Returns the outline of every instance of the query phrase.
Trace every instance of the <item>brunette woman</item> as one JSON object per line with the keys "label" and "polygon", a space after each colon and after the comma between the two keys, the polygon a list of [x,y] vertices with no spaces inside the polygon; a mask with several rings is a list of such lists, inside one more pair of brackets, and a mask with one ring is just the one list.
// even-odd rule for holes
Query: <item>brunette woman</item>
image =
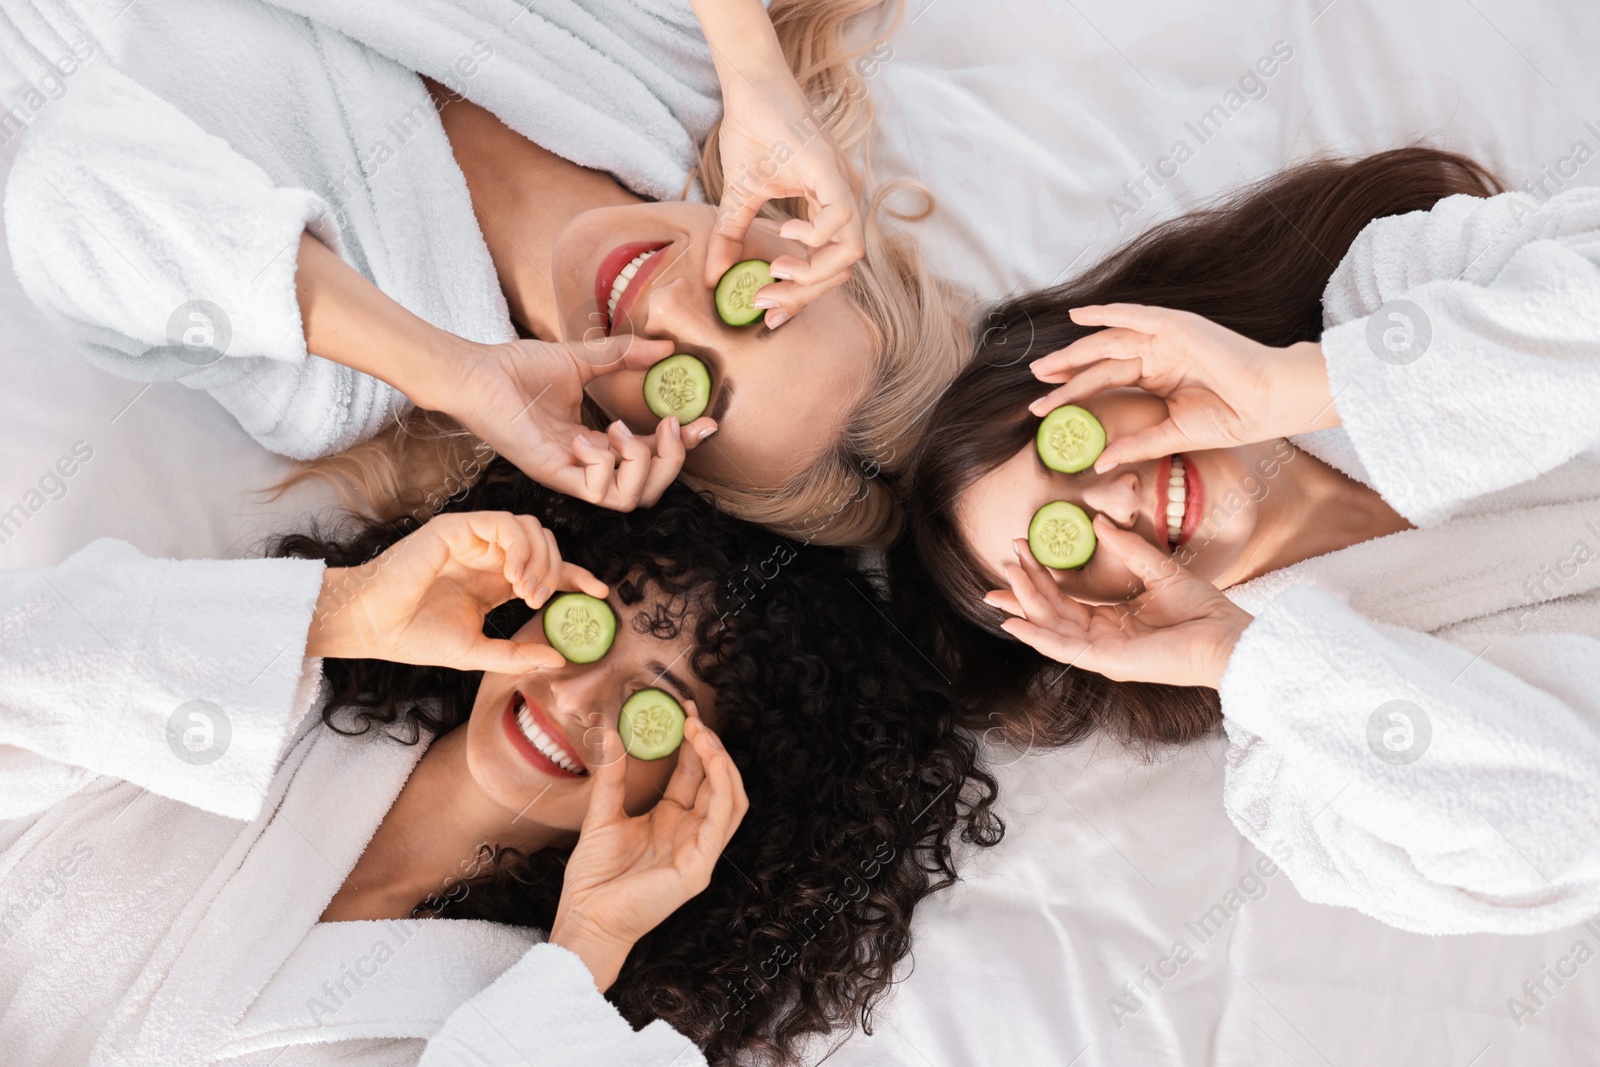
{"label": "brunette woman", "polygon": [[[1354,906],[1398,927],[1434,932],[1554,930],[1600,912],[1600,568],[1593,567],[1600,500],[1600,317],[1600,193],[1580,189],[1544,202],[1505,193],[1480,165],[1417,147],[1353,161],[1310,162],[1151,231],[1074,281],[996,307],[973,360],[933,411],[916,472],[911,506],[917,567],[942,589],[969,694],[1000,698],[1011,735],[1027,743],[1068,743],[1099,729],[1145,749],[1197,739],[1223,724],[1230,742],[1225,800],[1236,826],[1260,847],[1293,853],[1283,865],[1308,900]],[[1033,441],[1043,415],[1070,401],[1095,415],[1109,439],[1093,466],[1070,475],[1045,467]],[[1063,499],[1093,516],[1094,554],[1077,570],[1041,567],[1024,536],[1037,509]]]}

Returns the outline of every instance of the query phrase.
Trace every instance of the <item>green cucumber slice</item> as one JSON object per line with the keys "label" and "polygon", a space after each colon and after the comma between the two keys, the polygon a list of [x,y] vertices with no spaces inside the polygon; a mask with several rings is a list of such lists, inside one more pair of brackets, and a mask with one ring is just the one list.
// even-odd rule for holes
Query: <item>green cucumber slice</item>
{"label": "green cucumber slice", "polygon": [[1082,508],[1068,501],[1053,501],[1038,509],[1030,521],[1028,532],[1029,547],[1037,561],[1047,567],[1060,570],[1080,568],[1087,563],[1096,550],[1097,539],[1092,527],[1092,521]]}
{"label": "green cucumber slice", "polygon": [[736,263],[721,276],[715,290],[715,305],[720,318],[729,326],[744,326],[755,322],[765,314],[765,309],[755,307],[753,301],[758,290],[776,280],[770,275],[768,261],[752,259]]}
{"label": "green cucumber slice", "polygon": [[584,593],[570,592],[562,594],[551,601],[544,607],[543,628],[549,644],[572,663],[585,664],[595,662],[604,656],[612,646],[617,630],[617,618],[610,606],[604,601]]}
{"label": "green cucumber slice", "polygon": [[673,754],[680,746],[684,737],[685,712],[677,700],[660,688],[646,688],[631,695],[623,704],[618,721],[618,731],[627,754],[642,761],[658,760]]}
{"label": "green cucumber slice", "polygon": [[1065,473],[1076,473],[1091,467],[1106,448],[1107,437],[1102,424],[1091,412],[1071,404],[1056,408],[1043,418],[1036,435],[1036,446],[1042,462],[1050,469]]}
{"label": "green cucumber slice", "polygon": [[684,426],[703,414],[708,405],[711,386],[710,373],[705,364],[693,355],[679,353],[668,357],[653,365],[645,375],[643,386],[644,399],[651,412],[661,419],[676,415]]}

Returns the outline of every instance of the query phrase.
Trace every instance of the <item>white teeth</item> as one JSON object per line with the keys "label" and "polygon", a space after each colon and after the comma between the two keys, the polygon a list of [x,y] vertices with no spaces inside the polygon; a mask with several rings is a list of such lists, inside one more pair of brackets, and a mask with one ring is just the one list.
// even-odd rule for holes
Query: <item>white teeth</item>
{"label": "white teeth", "polygon": [[655,250],[651,250],[640,254],[622,268],[614,281],[607,305],[608,320],[614,324],[616,308],[622,295],[644,261],[654,254]]}
{"label": "white teeth", "polygon": [[542,730],[524,702],[518,702],[516,717],[517,723],[525,737],[545,756],[563,769],[575,774],[586,774],[585,770],[571,759],[560,745]]}
{"label": "white teeth", "polygon": [[1174,456],[1172,460],[1167,488],[1166,522],[1169,547],[1175,547],[1181,532],[1182,521],[1187,505],[1187,494],[1184,462],[1181,457]]}

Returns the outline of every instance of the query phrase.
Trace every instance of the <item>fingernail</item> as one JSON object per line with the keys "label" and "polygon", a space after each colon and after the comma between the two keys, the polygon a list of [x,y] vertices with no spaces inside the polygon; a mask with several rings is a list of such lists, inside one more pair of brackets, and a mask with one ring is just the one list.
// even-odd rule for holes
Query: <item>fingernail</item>
{"label": "fingernail", "polygon": [[752,301],[752,305],[759,308],[768,309],[778,308],[781,304],[776,297],[764,295],[757,295]]}
{"label": "fingernail", "polygon": [[537,603],[542,603],[553,592],[550,586],[541,584],[534,592],[533,600]]}
{"label": "fingernail", "polygon": [[801,224],[799,220],[790,220],[781,226],[779,232],[780,236],[789,239],[795,239],[798,235],[801,228]]}
{"label": "fingernail", "polygon": [[625,438],[632,438],[636,435],[629,428],[622,420],[617,420],[614,425]]}
{"label": "fingernail", "polygon": [[678,416],[674,415],[669,417],[668,422],[668,431],[675,437],[681,440],[681,423]]}
{"label": "fingernail", "polygon": [[765,324],[770,329],[776,329],[787,321],[791,317],[788,311],[781,309],[777,309],[771,311],[766,317]]}
{"label": "fingernail", "polygon": [[769,267],[768,272],[773,278],[780,280],[792,280],[792,273],[788,268],[778,267]]}
{"label": "fingernail", "polygon": [[700,429],[694,432],[693,438],[696,444],[702,442],[717,430],[717,426],[713,426]]}

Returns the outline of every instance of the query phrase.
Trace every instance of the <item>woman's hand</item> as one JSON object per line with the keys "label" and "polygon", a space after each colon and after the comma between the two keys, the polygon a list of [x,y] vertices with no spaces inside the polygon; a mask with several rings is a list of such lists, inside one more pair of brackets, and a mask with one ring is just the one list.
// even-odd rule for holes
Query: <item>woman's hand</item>
{"label": "woman's hand", "polygon": [[706,260],[706,284],[713,287],[722,274],[743,257],[742,246],[751,223],[768,200],[802,196],[809,206],[809,220],[792,219],[784,223],[779,234],[812,248],[809,260],[784,254],[771,262],[771,274],[781,280],[760,290],[756,306],[768,308],[765,324],[774,329],[826,292],[846,282],[866,249],[863,228],[857,209],[859,177],[830,134],[824,131],[786,61],[763,5],[753,0],[692,0],[711,48],[725,107],[717,143],[724,177],[724,191]]}
{"label": "woman's hand", "polygon": [[715,734],[701,722],[692,701],[686,705],[685,740],[678,753],[678,763],[659,802],[647,813],[630,817],[623,808],[628,758],[614,729],[604,728],[605,763],[592,769],[594,778],[589,807],[565,871],[563,889],[548,941],[572,950],[586,961],[602,993],[613,983],[634,943],[708,886],[716,863],[749,806],[738,770]]}
{"label": "woman's hand", "polygon": [[422,404],[446,412],[540,484],[619,512],[654,504],[680,472],[687,452],[717,428],[714,420],[705,416],[682,428],[675,416],[661,421],[653,435],[636,436],[619,419],[604,433],[586,428],[580,419],[585,385],[599,377],[626,368],[644,370],[675,351],[670,341],[623,335],[611,338],[574,340],[562,343],[521,340],[499,345],[466,347],[454,370]]}
{"label": "woman's hand", "polygon": [[1051,659],[1095,672],[1116,681],[1138,681],[1218,688],[1235,643],[1253,618],[1209,583],[1188,573],[1174,559],[1135,534],[1098,515],[1093,522],[1100,552],[1109,552],[1143,581],[1143,592],[1124,604],[1087,606],[1062,593],[1050,571],[1036,561],[1022,538],[1016,542],[1019,562],[1004,568],[1010,589],[989,592],[984,601],[1015,616],[1003,623],[1003,629]]}
{"label": "woman's hand", "polygon": [[1193,313],[1131,304],[1113,304],[1072,309],[1072,320],[1079,325],[1108,327],[1032,362],[1035,377],[1061,386],[1030,405],[1030,411],[1042,416],[1061,404],[1077,403],[1107,388],[1136,387],[1166,399],[1169,417],[1155,426],[1111,440],[1095,466],[1096,472],[1189,450],[1226,447],[1271,440],[1339,425],[1320,345],[1308,341],[1283,349],[1262,345]]}
{"label": "woman's hand", "polygon": [[553,534],[532,517],[499,512],[439,514],[361,567],[327,569],[307,643],[307,656],[380,659],[393,662],[515,674],[566,664],[562,655],[543,642],[487,638],[483,633],[484,615],[506,601],[519,598],[538,610],[556,590],[579,590],[604,598],[608,588],[586,569],[562,561]]}
{"label": "woman's hand", "polygon": [[670,342],[625,335],[612,338],[584,338],[557,345],[528,339],[494,346],[470,342],[435,326],[401,306],[309,234],[301,234],[295,281],[308,351],[388,382],[421,407],[447,413],[542,485],[618,511],[654,503],[679,472],[686,452],[716,428],[708,417],[680,429],[675,420],[663,420],[655,434],[638,438],[617,422],[604,434],[580,424],[584,386],[598,377],[623,369],[646,369],[674,351]]}
{"label": "woman's hand", "polygon": [[756,306],[769,308],[764,322],[774,329],[828,291],[846,282],[866,249],[863,228],[855,207],[857,198],[854,170],[827,130],[821,129],[797,83],[785,72],[778,84],[753,84],[738,76],[724,87],[724,115],[718,144],[726,183],[708,251],[706,281],[709,286],[743,256],[742,247],[748,228],[768,200],[803,196],[809,207],[809,220],[789,219],[780,227],[780,236],[799,241],[813,250],[808,260],[785,254],[772,261],[770,271],[779,280],[757,293]]}

